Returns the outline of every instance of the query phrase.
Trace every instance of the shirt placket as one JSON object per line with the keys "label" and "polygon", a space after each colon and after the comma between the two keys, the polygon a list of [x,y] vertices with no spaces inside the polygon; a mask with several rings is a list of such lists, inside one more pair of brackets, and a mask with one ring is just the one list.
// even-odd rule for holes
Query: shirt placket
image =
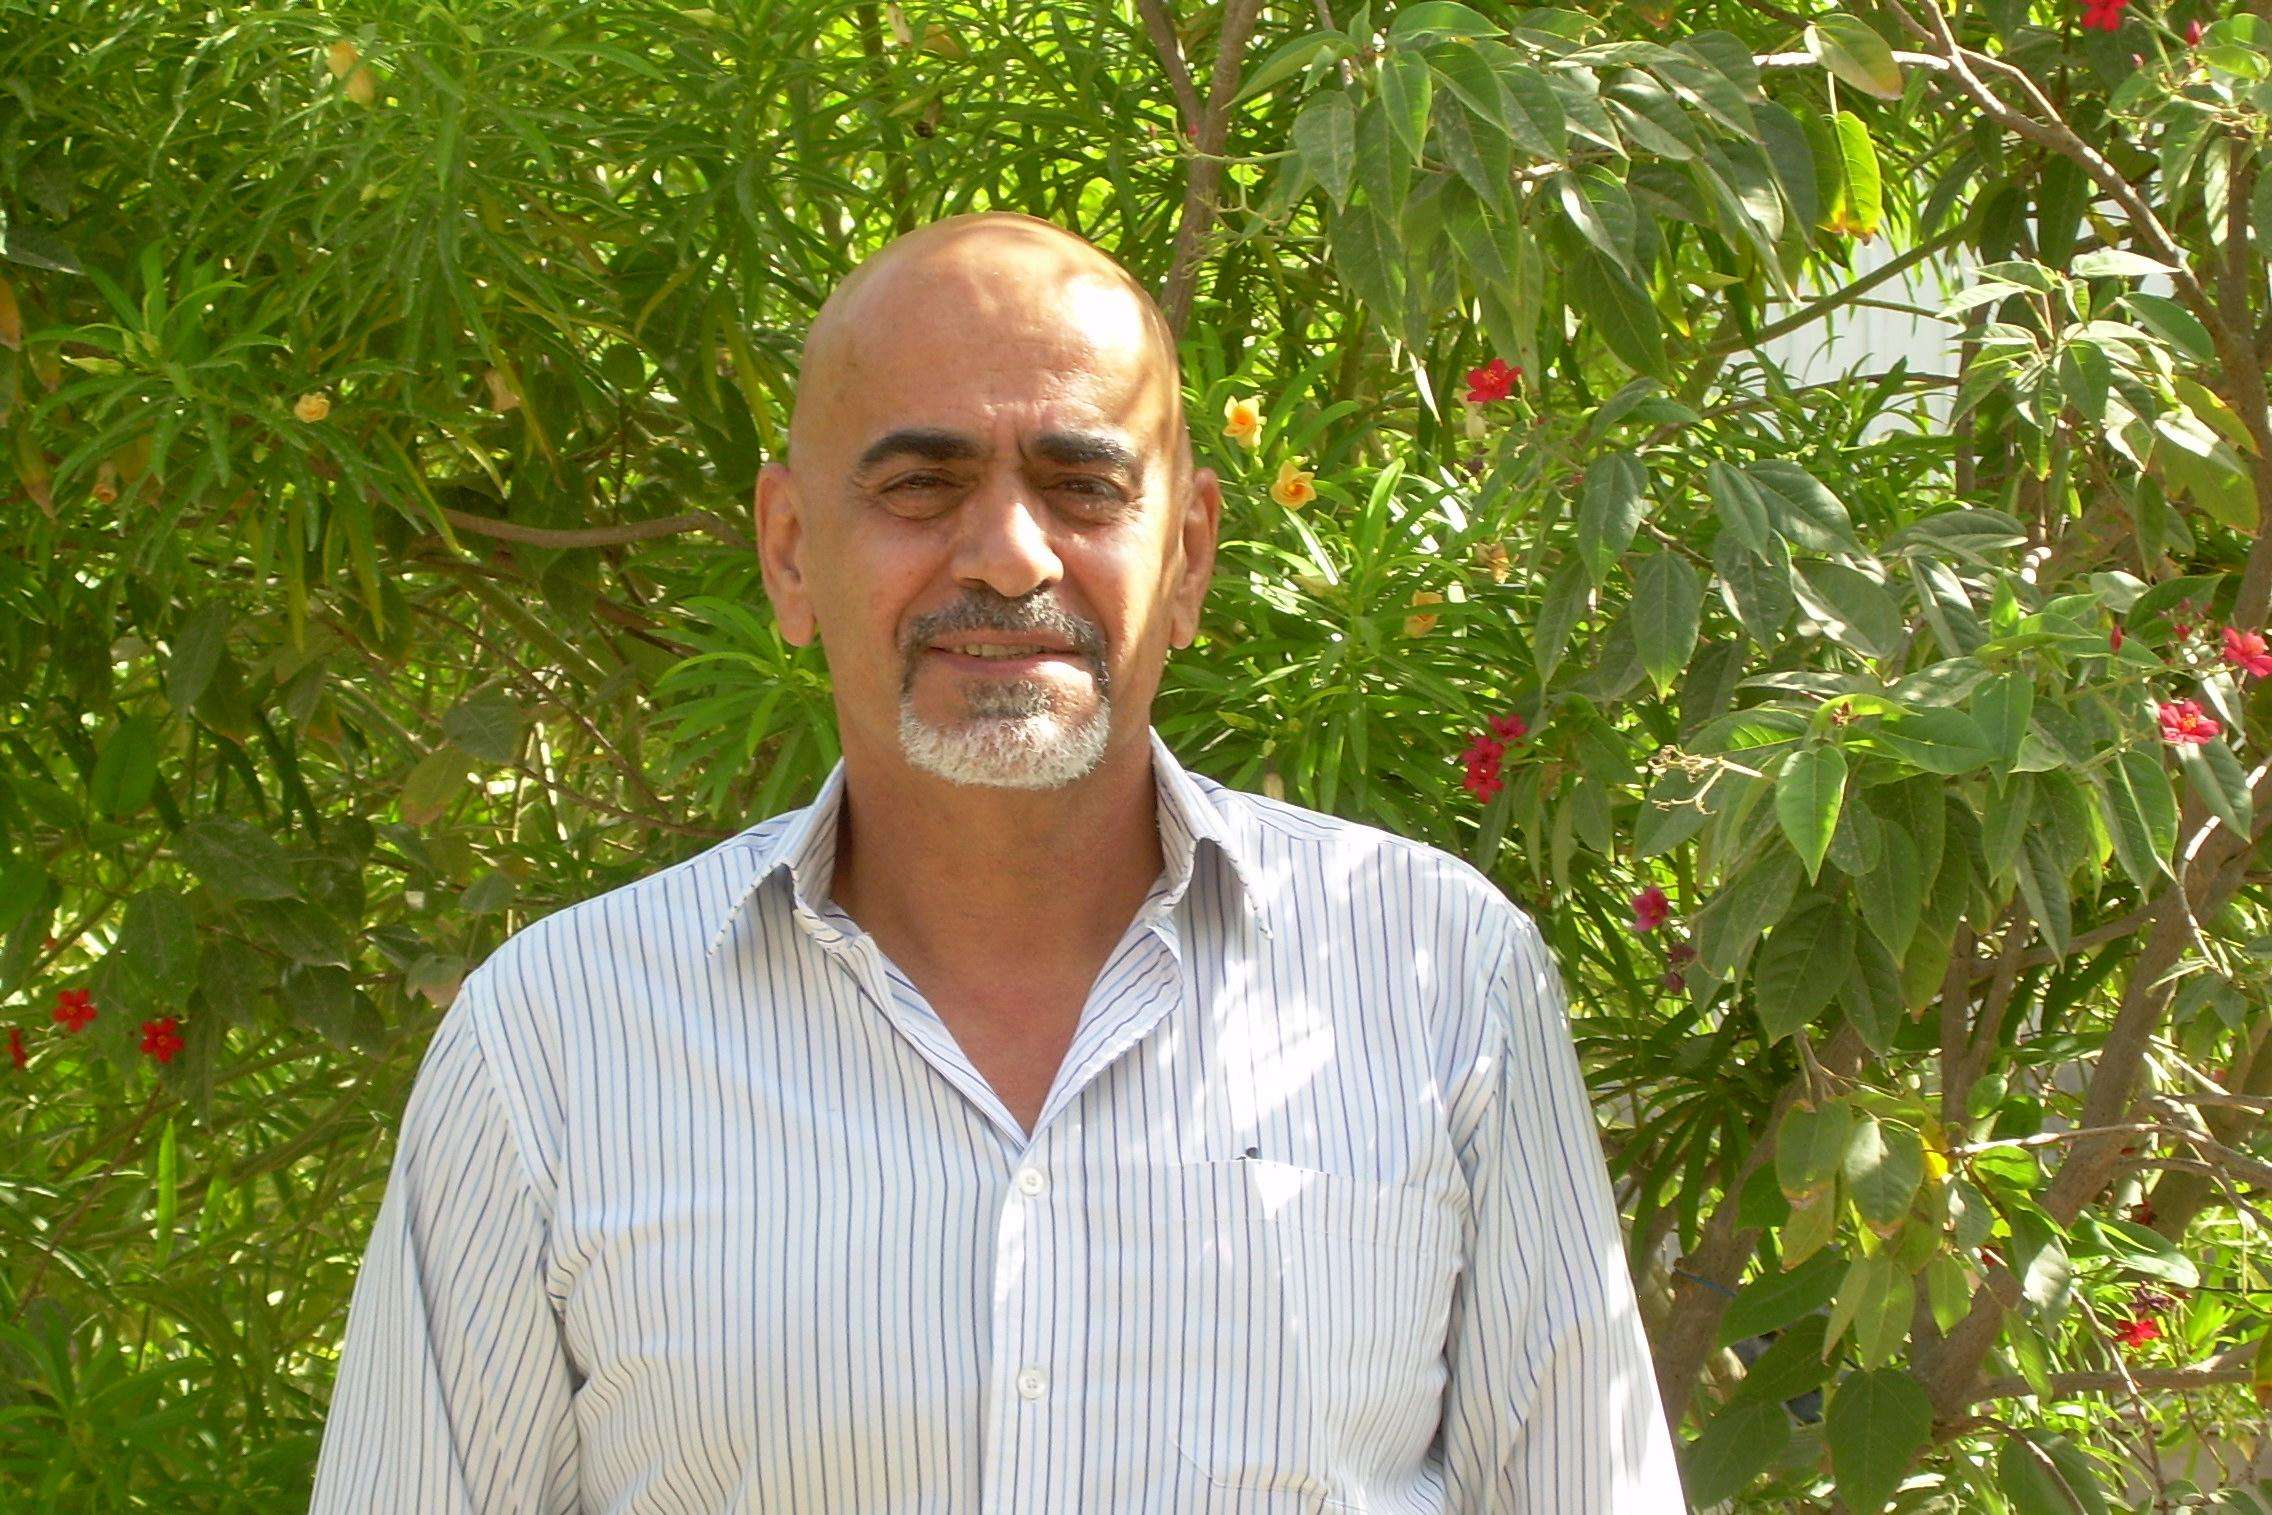
{"label": "shirt placket", "polygon": [[1079,1507],[1085,1453],[1081,1371],[1088,1354],[1090,1260],[1084,1244],[1082,1176],[1076,1158],[1082,1149],[1081,1091],[1160,1020],[1176,1001],[1180,951],[1168,912],[1173,900],[1156,896],[1139,915],[1103,973],[1032,1135],[1006,1175],[996,1234],[981,1506],[993,1515],[1047,1515]]}

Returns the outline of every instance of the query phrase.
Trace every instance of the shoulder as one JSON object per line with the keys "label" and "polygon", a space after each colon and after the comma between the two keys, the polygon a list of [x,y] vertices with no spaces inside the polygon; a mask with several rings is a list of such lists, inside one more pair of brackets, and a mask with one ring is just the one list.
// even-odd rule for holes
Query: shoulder
{"label": "shoulder", "polygon": [[1485,874],[1461,857],[1441,847],[1372,825],[1231,787],[1195,774],[1202,792],[1264,871],[1333,894],[1364,895],[1393,907],[1396,914],[1501,952],[1540,934],[1530,915]]}

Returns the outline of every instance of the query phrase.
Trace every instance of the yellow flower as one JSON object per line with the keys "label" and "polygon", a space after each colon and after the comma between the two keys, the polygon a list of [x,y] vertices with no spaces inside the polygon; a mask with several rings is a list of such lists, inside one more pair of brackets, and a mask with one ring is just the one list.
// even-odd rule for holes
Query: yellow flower
{"label": "yellow flower", "polygon": [[1263,417],[1258,398],[1239,398],[1234,396],[1226,402],[1224,414],[1224,436],[1252,448],[1259,445]]}
{"label": "yellow flower", "polygon": [[1270,490],[1271,499],[1288,509],[1298,509],[1316,497],[1313,473],[1301,470],[1298,466],[1301,460],[1297,457],[1288,459],[1282,463]]}
{"label": "yellow flower", "polygon": [[326,63],[328,70],[335,79],[344,78],[352,73],[360,60],[359,50],[353,41],[342,39],[331,44],[326,53]]}
{"label": "yellow flower", "polygon": [[307,423],[321,422],[329,415],[330,402],[323,393],[313,392],[300,396],[293,406],[294,415],[300,420]]}
{"label": "yellow flower", "polygon": [[358,64],[346,78],[342,91],[348,100],[359,106],[368,106],[375,100],[377,92],[377,77],[368,65]]}
{"label": "yellow flower", "polygon": [[[1438,618],[1436,612],[1410,614],[1404,619],[1403,632],[1408,637],[1417,637],[1425,634],[1434,627]],[[1443,602],[1443,595],[1435,591],[1421,590],[1414,593],[1410,603],[1415,606],[1438,604]]]}
{"label": "yellow flower", "polygon": [[1474,554],[1479,564],[1488,571],[1494,583],[1505,583],[1511,570],[1511,557],[1508,549],[1501,541],[1478,542],[1474,548]]}

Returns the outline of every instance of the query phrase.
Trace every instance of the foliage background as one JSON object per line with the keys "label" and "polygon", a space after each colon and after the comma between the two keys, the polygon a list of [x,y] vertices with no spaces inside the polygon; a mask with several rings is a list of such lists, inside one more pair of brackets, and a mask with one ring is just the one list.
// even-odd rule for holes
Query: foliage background
{"label": "foliage background", "polygon": [[[458,978],[508,931],[805,799],[835,756],[824,663],[774,634],[748,543],[751,481],[782,435],[803,325],[834,280],[900,229],[967,208],[1018,208],[1082,231],[1160,289],[1181,330],[1197,440],[1231,487],[1205,638],[1173,663],[1155,723],[1201,770],[1468,854],[1546,922],[1573,985],[1661,1371],[1698,1507],[2043,1511],[2254,1506],[2243,1464],[2265,1435],[2268,917],[2266,687],[2220,656],[2221,628],[2262,629],[2272,579],[2270,17],[2203,6],[1629,4],[1560,12],[1496,5],[1060,5],[375,1],[283,8],[0,0],[0,1009],[25,1053],[0,1084],[0,1497],[43,1509],[268,1508],[304,1500],[347,1297],[412,1069]],[[1881,237],[1910,265],[1970,270],[1953,378],[1876,367],[1797,386],[1765,347],[1884,294],[1854,249]],[[1524,719],[1487,804],[1459,781],[1470,738],[1509,711]],[[1524,370],[1509,398],[1466,405],[1464,373],[1496,356]],[[2211,742],[2166,742],[2156,711],[2187,698],[2221,727]],[[1289,459],[1314,472],[1319,499],[1288,511],[1268,487]],[[1237,396],[1267,417],[1252,448],[1217,432]],[[185,1046],[160,1064],[140,1027],[168,1015]],[[98,1011],[76,1032],[50,1014],[68,990]],[[1642,930],[1634,901],[1654,886],[1671,919]]]}

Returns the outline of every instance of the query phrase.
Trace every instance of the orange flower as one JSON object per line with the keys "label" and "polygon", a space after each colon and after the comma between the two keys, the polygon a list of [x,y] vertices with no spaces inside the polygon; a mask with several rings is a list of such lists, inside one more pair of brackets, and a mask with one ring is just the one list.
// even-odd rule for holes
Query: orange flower
{"label": "orange flower", "polygon": [[1473,549],[1478,563],[1487,569],[1494,583],[1505,583],[1511,570],[1511,556],[1507,547],[1501,541],[1478,542]]}
{"label": "orange flower", "polygon": [[[1417,637],[1425,634],[1435,626],[1438,617],[1435,612],[1409,614],[1403,622],[1403,633],[1408,637]],[[1442,594],[1433,591],[1421,590],[1414,593],[1410,603],[1414,606],[1440,604],[1443,600]]]}
{"label": "orange flower", "polygon": [[348,76],[343,87],[346,97],[356,105],[367,106],[375,101],[377,90],[376,76],[368,65],[357,65]]}
{"label": "orange flower", "polygon": [[1301,460],[1297,457],[1287,459],[1281,466],[1270,490],[1272,499],[1287,509],[1298,509],[1315,498],[1314,473],[1301,470],[1298,466]]}
{"label": "orange flower", "polygon": [[359,49],[353,41],[342,39],[331,44],[326,52],[326,66],[335,79],[344,78],[354,71],[360,59]]}
{"label": "orange flower", "polygon": [[1226,437],[1251,448],[1259,445],[1263,419],[1259,397],[1240,398],[1235,396],[1226,401],[1223,432]]}
{"label": "orange flower", "polygon": [[303,422],[311,424],[323,421],[328,415],[331,407],[328,398],[319,391],[301,395],[293,406],[294,415]]}

